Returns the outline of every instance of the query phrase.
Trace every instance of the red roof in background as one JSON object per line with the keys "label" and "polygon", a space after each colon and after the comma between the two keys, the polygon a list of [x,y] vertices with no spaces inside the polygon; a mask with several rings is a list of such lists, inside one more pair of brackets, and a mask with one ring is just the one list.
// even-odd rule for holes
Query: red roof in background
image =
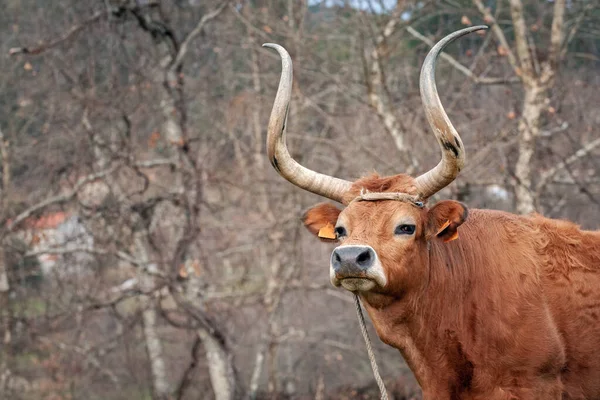
{"label": "red roof in background", "polygon": [[[38,218],[29,218],[24,221],[21,225],[21,229],[36,229],[40,230],[51,229],[55,229],[66,220],[69,216],[69,214],[61,211],[44,215]],[[8,220],[7,223],[9,226],[12,222],[12,220]]]}
{"label": "red roof in background", "polygon": [[36,220],[37,219],[27,220],[25,222],[25,226],[37,229],[53,229],[57,227],[66,220],[68,216],[66,212],[58,212],[42,216]]}

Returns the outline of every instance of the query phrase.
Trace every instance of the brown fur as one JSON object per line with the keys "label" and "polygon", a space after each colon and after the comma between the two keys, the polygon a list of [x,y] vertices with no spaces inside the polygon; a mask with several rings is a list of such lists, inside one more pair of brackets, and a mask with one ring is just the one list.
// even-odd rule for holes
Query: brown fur
{"label": "brown fur", "polygon": [[[307,211],[305,218],[310,227],[328,223],[343,223],[349,235],[341,243],[371,245],[378,254],[388,279],[387,286],[360,294],[381,340],[400,350],[421,385],[425,399],[447,400],[456,399],[600,399],[600,233],[582,230],[573,223],[548,219],[538,215],[522,216],[491,210],[471,210],[467,216],[466,207],[457,202],[445,201],[429,209],[397,201],[353,202],[341,214],[323,206]],[[396,191],[415,194],[414,179],[404,175],[382,178],[373,176],[357,181],[345,198],[347,204],[363,188],[373,191]],[[400,238],[393,236],[397,219],[409,217],[417,223],[414,237]],[[460,234],[457,240],[443,242],[452,229]],[[437,232],[448,221],[446,230]]]}

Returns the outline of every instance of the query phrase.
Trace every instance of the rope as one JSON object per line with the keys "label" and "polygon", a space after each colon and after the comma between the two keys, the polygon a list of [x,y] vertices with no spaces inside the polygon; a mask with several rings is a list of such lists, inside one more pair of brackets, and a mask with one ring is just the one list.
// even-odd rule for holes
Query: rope
{"label": "rope", "polygon": [[424,208],[424,203],[418,196],[414,196],[409,194],[397,192],[369,192],[362,189],[360,195],[353,199],[351,202],[366,201],[391,200],[406,202],[414,205],[420,208]]}
{"label": "rope", "polygon": [[381,393],[381,400],[388,400],[388,395],[383,381],[380,375],[373,351],[372,346],[366,327],[364,316],[361,309],[360,300],[358,294],[354,293],[355,304],[359,322],[361,332],[365,341],[366,346],[369,358],[374,375],[376,381],[378,386]]}
{"label": "rope", "polygon": [[[360,327],[366,346],[373,373],[381,394],[381,400],[388,400],[388,395],[383,381],[380,375],[371,343],[366,327],[365,321],[358,294],[354,293],[355,304]],[[417,196],[410,195],[406,193],[392,192],[369,192],[363,189],[359,195],[351,201],[351,203],[357,201],[367,201],[390,200],[400,201],[409,203],[419,208],[424,208],[424,202]]]}

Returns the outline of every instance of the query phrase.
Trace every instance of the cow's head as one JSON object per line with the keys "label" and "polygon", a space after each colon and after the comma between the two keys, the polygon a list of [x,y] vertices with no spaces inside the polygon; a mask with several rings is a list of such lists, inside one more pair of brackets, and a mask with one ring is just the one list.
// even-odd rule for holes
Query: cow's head
{"label": "cow's head", "polygon": [[448,242],[458,238],[458,228],[467,218],[467,208],[457,201],[442,201],[430,208],[426,207],[418,195],[414,179],[406,175],[383,177],[374,175],[355,182],[345,196],[349,205],[342,210],[329,203],[318,204],[307,211],[303,218],[305,226],[323,241],[335,241],[339,244],[332,253],[330,260],[330,279],[333,285],[343,287],[351,291],[370,291],[383,294],[398,295],[418,286],[426,281],[429,250],[432,241]]}
{"label": "cow's head", "polygon": [[421,72],[420,89],[426,115],[442,151],[442,160],[431,170],[415,178],[403,174],[390,177],[371,176],[352,182],[321,174],[301,166],[289,155],[285,140],[285,128],[292,87],[292,61],[284,48],[274,44],[264,44],[277,50],[282,58],[282,73],[268,128],[267,149],[270,161],[279,174],[295,185],[338,202],[346,206],[343,211],[328,203],[318,204],[304,214],[304,225],[323,240],[339,242],[330,258],[330,277],[333,284],[353,291],[398,294],[418,285],[426,274],[428,251],[432,241],[448,242],[457,238],[457,230],[467,217],[467,207],[455,201],[441,201],[429,209],[426,205],[427,199],[453,181],[464,165],[465,153],[461,139],[444,110],[438,95],[435,82],[435,66],[438,55],[451,42],[464,35],[487,27],[475,26],[452,33],[436,44],[425,59]]}

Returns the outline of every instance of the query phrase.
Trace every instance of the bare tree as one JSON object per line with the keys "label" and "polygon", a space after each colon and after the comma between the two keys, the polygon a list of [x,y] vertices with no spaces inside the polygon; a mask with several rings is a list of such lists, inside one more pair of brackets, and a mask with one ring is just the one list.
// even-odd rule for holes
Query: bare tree
{"label": "bare tree", "polygon": [[518,123],[518,148],[519,154],[515,166],[515,184],[516,208],[519,213],[526,214],[535,210],[535,200],[532,183],[534,171],[532,164],[537,140],[540,135],[540,125],[544,110],[548,104],[548,92],[553,88],[561,57],[564,39],[564,29],[565,1],[561,0],[555,1],[550,36],[550,45],[547,58],[541,61],[532,45],[526,23],[522,0],[510,0],[510,10],[514,32],[514,53],[503,32],[492,15],[490,10],[485,8],[481,0],[474,0],[475,5],[483,15],[485,20],[492,24],[492,30],[498,41],[501,51],[505,53],[515,73],[521,80],[524,92],[521,116]]}
{"label": "bare tree", "polygon": [[[261,43],[279,43],[288,50],[295,64],[287,131],[289,150],[303,165],[349,181],[375,170],[381,174],[418,173],[433,165],[438,150],[426,129],[417,80],[423,58],[436,39],[481,17],[492,32],[471,36],[447,49],[437,70],[439,96],[464,139],[469,157],[459,179],[437,197],[455,197],[473,207],[514,208],[511,184],[520,201],[530,194],[535,209],[594,228],[599,201],[597,117],[593,105],[598,103],[596,14],[593,1],[566,3],[562,17],[557,11],[560,4],[523,0],[519,19],[518,2],[497,2],[488,10],[478,2],[290,1],[124,1],[82,2],[66,0],[41,5],[33,0],[8,0],[0,16],[1,52],[0,102],[0,339],[0,396],[17,399],[132,398],[180,399],[201,398],[338,398],[377,394],[349,295],[330,287],[325,266],[331,247],[317,243],[298,223],[305,209],[321,200],[282,181],[268,164],[265,143],[267,120],[281,71],[280,58]],[[375,341],[381,371],[396,398],[419,398],[416,381],[395,350]],[[519,46],[517,22],[525,26],[524,38],[529,60]]]}

